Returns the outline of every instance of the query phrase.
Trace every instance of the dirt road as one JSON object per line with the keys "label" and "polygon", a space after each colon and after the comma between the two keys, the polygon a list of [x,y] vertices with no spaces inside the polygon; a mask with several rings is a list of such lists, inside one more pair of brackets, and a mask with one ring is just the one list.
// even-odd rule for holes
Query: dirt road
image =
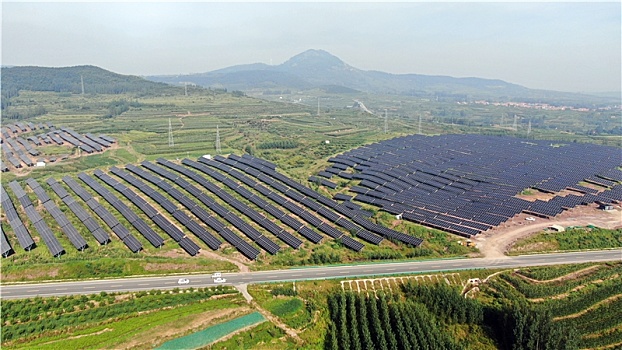
{"label": "dirt road", "polygon": [[618,228],[622,227],[622,209],[618,208],[611,211],[598,210],[594,204],[590,206],[580,206],[564,212],[553,218],[548,219],[538,218],[534,221],[527,221],[526,218],[530,216],[526,214],[520,214],[509,220],[500,226],[492,229],[476,236],[473,241],[485,257],[499,259],[508,258],[505,254],[514,243],[519,240],[535,234],[552,225],[559,225],[565,227],[594,225],[598,227],[610,229]]}

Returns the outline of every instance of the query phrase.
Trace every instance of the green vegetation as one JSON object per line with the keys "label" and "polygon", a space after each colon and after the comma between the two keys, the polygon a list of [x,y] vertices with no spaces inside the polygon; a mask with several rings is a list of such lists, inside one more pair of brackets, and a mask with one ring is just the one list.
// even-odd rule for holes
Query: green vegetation
{"label": "green vegetation", "polygon": [[520,274],[529,278],[537,280],[544,281],[553,279],[557,278],[585,269],[598,268],[599,265],[595,265],[591,263],[584,263],[586,264],[562,265],[556,266],[536,267],[526,268],[520,270]]}
{"label": "green vegetation", "polygon": [[113,251],[107,250],[116,256],[112,257],[86,255],[72,259],[56,261],[45,254],[20,259],[19,255],[7,258],[2,267],[1,275],[4,283],[10,282],[75,279],[121,277],[136,275],[200,272],[209,273],[216,271],[237,271],[237,267],[231,263],[224,261],[196,257],[192,259],[178,258],[169,258],[157,256],[149,256],[138,258],[129,253],[122,250],[115,255]]}
{"label": "green vegetation", "polygon": [[[249,286],[249,291],[257,304],[278,319],[279,323],[264,322],[208,346],[215,349],[333,349],[336,343],[340,349],[392,348],[396,343],[402,348],[424,347],[450,349],[533,349],[537,343],[540,349],[568,349],[611,346],[620,343],[622,286],[619,282],[622,262],[532,268],[522,271],[505,271],[468,293],[466,298],[460,292],[466,278],[482,278],[498,271],[484,270],[465,271],[436,278],[411,278],[403,283],[385,277],[374,280],[375,292],[368,280],[367,289],[343,291],[339,280],[322,280]],[[2,301],[2,348],[54,348],[61,342],[76,348],[133,347],[141,349],[157,347],[166,342],[233,319],[253,311],[233,288],[221,287],[212,289],[176,289],[171,292],[154,291],[129,294],[112,294]],[[299,340],[288,337],[279,326],[281,322],[297,332]],[[517,288],[509,282],[519,278],[529,285]],[[524,273],[540,279],[534,281],[526,279]],[[533,290],[545,297],[532,298]],[[382,289],[378,280],[386,280]],[[545,268],[556,272],[543,273]],[[198,322],[206,317],[209,321]]]}
{"label": "green vegetation", "polygon": [[[620,315],[620,309],[622,305],[622,285],[619,278],[622,266],[620,262],[609,263],[591,264],[597,268],[586,269],[586,264],[572,265],[546,268],[556,271],[552,273],[542,273],[537,271],[545,268],[537,268],[535,277],[540,276],[539,281],[531,281],[524,279],[522,271],[516,272],[506,272],[493,279],[487,284],[480,286],[483,298],[493,297],[496,304],[505,300],[512,300],[527,305],[542,314],[552,318],[554,324],[575,334],[578,348],[586,348],[619,346],[622,340],[619,333],[622,322]],[[563,275],[564,270],[569,274]]]}
{"label": "green vegetation", "polygon": [[157,350],[172,349],[192,349],[199,348],[240,329],[254,325],[265,321],[265,319],[258,311],[250,314],[236,318],[226,322],[215,325],[195,333],[169,341],[156,348]]}
{"label": "green vegetation", "polygon": [[282,298],[275,298],[264,304],[264,307],[269,311],[280,318],[283,322],[292,328],[296,329],[300,329],[307,326],[311,322],[312,318],[311,317],[314,311],[313,304],[306,304],[299,298],[280,297]]}
{"label": "green vegetation", "polygon": [[[477,345],[472,343],[472,339],[457,339],[445,330],[455,324],[467,325],[471,328],[484,327],[496,340],[500,349],[525,349],[530,348],[551,349],[569,349],[576,348],[573,335],[554,322],[548,313],[530,308],[525,304],[511,304],[501,307],[484,306],[480,301],[462,298],[457,290],[443,284],[429,285],[411,285],[403,287],[406,293],[402,296],[391,294],[377,293],[378,296],[348,293],[337,293],[329,295],[330,322],[325,343],[325,349],[393,349],[397,348],[410,349],[426,348],[435,349],[459,349]],[[486,318],[483,314],[486,307]]]}
{"label": "green vegetation", "polygon": [[224,350],[237,349],[254,349],[258,350],[289,349],[293,349],[297,348],[295,343],[289,337],[285,337],[285,332],[272,323],[268,322],[264,322],[249,330],[235,335],[228,340],[220,341],[203,349],[220,349]]}
{"label": "green vegetation", "polygon": [[622,247],[622,229],[616,229],[612,230],[599,228],[572,228],[562,232],[552,232],[544,231],[528,238],[521,240],[514,244],[510,252],[514,254],[520,254],[536,252],[577,250],[586,249],[596,249],[617,248]]}
{"label": "green vegetation", "polygon": [[[116,330],[125,329],[138,321],[145,321],[138,315],[145,314],[155,317],[152,321],[157,319],[171,322],[171,315],[159,314],[166,309],[197,305],[191,310],[184,310],[195,313],[211,309],[222,309],[234,306],[240,295],[232,287],[218,287],[213,289],[204,288],[183,290],[139,292],[127,295],[102,293],[88,296],[84,295],[53,298],[40,298],[20,300],[3,300],[2,311],[2,346],[8,348],[24,346],[39,346],[54,340],[72,337],[73,333],[105,325]],[[88,342],[94,341],[102,345],[107,342],[111,345],[117,344],[121,339],[114,339],[115,334],[105,333],[89,338]],[[229,295],[225,299],[219,298],[217,302],[208,299],[216,295]],[[131,322],[118,324],[121,320],[131,320]],[[127,329],[123,334],[127,336]]]}

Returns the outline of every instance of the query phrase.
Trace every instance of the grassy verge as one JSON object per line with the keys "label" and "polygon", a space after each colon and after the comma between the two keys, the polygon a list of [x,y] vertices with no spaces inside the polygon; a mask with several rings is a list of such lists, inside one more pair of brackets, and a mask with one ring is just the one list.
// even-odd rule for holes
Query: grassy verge
{"label": "grassy verge", "polygon": [[177,273],[207,273],[215,271],[239,271],[236,266],[226,261],[196,257],[192,259],[157,257],[131,258],[121,258],[103,257],[98,259],[90,258],[82,260],[77,260],[52,262],[30,263],[24,262],[17,264],[3,264],[1,276],[3,283],[14,282],[52,280],[63,280],[118,277],[124,277],[140,275],[151,275]]}
{"label": "grassy verge", "polygon": [[561,232],[551,232],[545,231],[537,234],[526,239],[520,240],[512,247],[509,253],[513,255],[528,253],[534,253],[556,251],[567,251],[572,250],[595,249],[618,248],[622,247],[622,229],[617,229],[613,230],[597,228],[574,228]]}

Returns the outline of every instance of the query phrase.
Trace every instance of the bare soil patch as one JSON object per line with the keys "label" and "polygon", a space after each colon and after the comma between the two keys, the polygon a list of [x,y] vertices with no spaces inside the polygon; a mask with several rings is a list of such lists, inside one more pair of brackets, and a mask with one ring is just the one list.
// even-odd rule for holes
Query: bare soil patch
{"label": "bare soil patch", "polygon": [[506,253],[517,241],[531,236],[543,230],[552,225],[560,225],[565,227],[594,225],[601,228],[614,229],[622,227],[622,210],[618,209],[610,211],[599,210],[595,204],[587,206],[580,206],[565,211],[553,218],[538,218],[534,221],[527,221],[526,218],[532,216],[522,213],[517,215],[501,225],[480,234],[472,238],[482,254],[487,258],[507,258]]}

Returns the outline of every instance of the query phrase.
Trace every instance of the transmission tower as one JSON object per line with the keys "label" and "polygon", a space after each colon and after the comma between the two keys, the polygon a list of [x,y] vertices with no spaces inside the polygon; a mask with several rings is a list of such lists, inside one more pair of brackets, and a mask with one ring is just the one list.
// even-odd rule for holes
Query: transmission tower
{"label": "transmission tower", "polygon": [[517,131],[517,120],[518,118],[516,114],[514,115],[513,130],[516,131]]}
{"label": "transmission tower", "polygon": [[419,114],[418,129],[418,134],[421,135],[422,133],[421,128],[422,122],[422,118],[421,114]]}
{"label": "transmission tower", "polygon": [[531,131],[531,120],[529,120],[528,126],[527,135],[530,135]]}
{"label": "transmission tower", "polygon": [[169,147],[173,147],[174,145],[174,143],[172,129],[171,119],[169,118],[168,138],[168,141]]}
{"label": "transmission tower", "polygon": [[84,95],[85,93],[84,84],[83,77],[81,74],[81,94]]}
{"label": "transmission tower", "polygon": [[385,134],[388,133],[388,122],[387,109],[385,109],[384,127],[384,132]]}
{"label": "transmission tower", "polygon": [[188,96],[187,86],[187,82],[184,83],[185,92],[185,96]]}
{"label": "transmission tower", "polygon": [[320,99],[318,96],[317,103],[317,116],[320,116]]}
{"label": "transmission tower", "polygon": [[219,154],[221,153],[220,134],[219,136],[219,128],[217,125],[216,136],[216,144],[215,142],[216,153]]}

